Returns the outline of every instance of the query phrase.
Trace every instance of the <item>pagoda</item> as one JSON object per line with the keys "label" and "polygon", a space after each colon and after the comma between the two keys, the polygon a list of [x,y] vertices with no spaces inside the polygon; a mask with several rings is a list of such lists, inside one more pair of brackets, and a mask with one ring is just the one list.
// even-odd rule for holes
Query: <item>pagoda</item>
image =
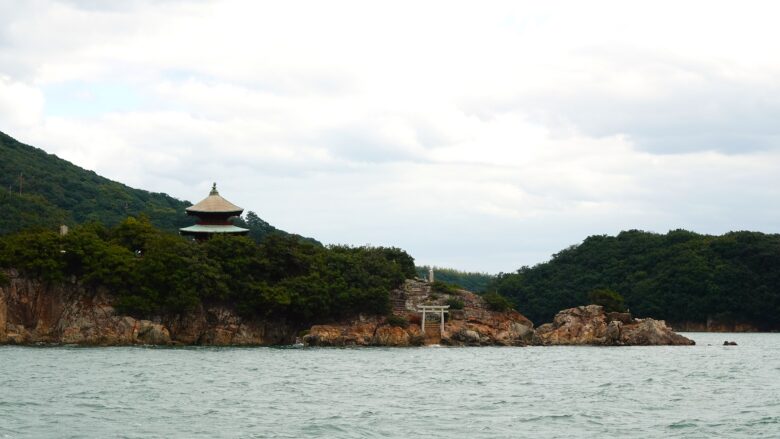
{"label": "pagoda", "polygon": [[185,209],[187,214],[198,218],[198,222],[194,225],[180,229],[180,234],[186,236],[193,236],[196,240],[201,241],[208,239],[215,234],[246,235],[249,231],[248,229],[237,227],[230,222],[230,217],[240,216],[244,209],[237,206],[220,196],[214,183],[212,189],[207,197],[198,203]]}

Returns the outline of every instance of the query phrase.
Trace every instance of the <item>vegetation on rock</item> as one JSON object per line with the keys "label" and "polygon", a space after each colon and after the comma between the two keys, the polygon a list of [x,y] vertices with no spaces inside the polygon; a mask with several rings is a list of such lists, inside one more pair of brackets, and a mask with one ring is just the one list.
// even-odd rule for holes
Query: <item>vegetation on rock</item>
{"label": "vegetation on rock", "polygon": [[535,322],[548,322],[559,310],[589,303],[587,293],[599,289],[609,289],[620,292],[634,315],[648,316],[673,322],[704,322],[708,320],[748,322],[766,330],[780,328],[780,235],[754,232],[733,232],[718,236],[703,235],[683,230],[660,234],[631,230],[612,236],[591,236],[582,243],[559,252],[550,261],[531,267],[523,267],[515,273],[500,274],[489,288],[513,299],[520,311]]}
{"label": "vegetation on rock", "polygon": [[391,315],[386,318],[385,323],[391,326],[405,328],[409,327],[410,323],[409,320],[402,316]]}
{"label": "vegetation on rock", "polygon": [[107,228],[96,222],[74,227],[65,237],[46,229],[24,231],[0,237],[0,267],[18,269],[23,275],[49,282],[60,282],[74,276],[87,287],[104,287],[116,297],[116,304],[120,311],[139,316],[184,313],[203,303],[226,303],[234,306],[243,316],[282,317],[305,323],[332,320],[364,313],[385,314],[389,309],[389,292],[414,273],[414,261],[408,254],[398,248],[332,246],[325,248],[288,235],[270,234],[259,245],[248,237],[218,236],[200,244],[156,229],[146,217],[129,217],[113,228]]}
{"label": "vegetation on rock", "polygon": [[446,301],[446,305],[449,305],[450,309],[456,310],[460,310],[464,308],[465,304],[464,301],[458,298],[451,298]]}
{"label": "vegetation on rock", "polygon": [[514,308],[514,304],[508,299],[502,295],[496,292],[490,292],[483,295],[482,297],[486,303],[489,309],[501,312],[510,310]]}
{"label": "vegetation on rock", "polygon": [[618,293],[612,290],[606,289],[597,289],[592,291],[588,295],[588,299],[590,303],[602,306],[605,312],[626,312],[627,309],[624,303],[624,298]]}
{"label": "vegetation on rock", "polygon": [[457,286],[453,285],[440,281],[436,281],[431,284],[431,291],[435,293],[454,295],[457,295],[459,291]]}

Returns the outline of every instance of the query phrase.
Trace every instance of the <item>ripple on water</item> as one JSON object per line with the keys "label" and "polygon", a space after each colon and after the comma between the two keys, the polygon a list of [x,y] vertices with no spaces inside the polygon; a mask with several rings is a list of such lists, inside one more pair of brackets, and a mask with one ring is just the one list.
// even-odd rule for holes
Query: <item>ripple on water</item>
{"label": "ripple on water", "polygon": [[324,349],[278,348],[105,348],[101,349],[0,347],[0,438],[117,437],[141,438],[284,437],[428,437],[691,437],[776,437],[780,427],[780,382],[776,360],[780,355],[780,334],[736,334],[725,336],[740,343],[739,350],[705,346],[725,335],[692,334],[699,345],[693,347],[608,349],[584,348],[496,348]]}

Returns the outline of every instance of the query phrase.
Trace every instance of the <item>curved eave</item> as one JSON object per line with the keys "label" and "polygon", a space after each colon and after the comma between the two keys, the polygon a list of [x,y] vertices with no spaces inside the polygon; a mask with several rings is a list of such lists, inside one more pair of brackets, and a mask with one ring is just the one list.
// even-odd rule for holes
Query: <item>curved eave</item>
{"label": "curved eave", "polygon": [[198,224],[188,227],[179,229],[181,235],[214,234],[245,234],[249,232],[249,229],[247,229],[231,225],[196,225]]}
{"label": "curved eave", "polygon": [[244,209],[236,210],[232,210],[228,211],[228,210],[223,211],[217,210],[194,210],[191,208],[186,208],[185,211],[188,215],[198,216],[215,215],[240,216]]}

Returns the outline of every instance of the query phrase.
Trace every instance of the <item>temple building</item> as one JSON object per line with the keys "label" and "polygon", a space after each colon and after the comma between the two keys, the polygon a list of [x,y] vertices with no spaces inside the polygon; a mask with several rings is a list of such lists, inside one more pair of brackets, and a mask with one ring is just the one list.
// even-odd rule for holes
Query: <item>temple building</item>
{"label": "temple building", "polygon": [[184,228],[180,228],[180,234],[186,236],[193,236],[196,240],[201,241],[205,240],[215,234],[223,234],[246,235],[249,231],[248,229],[237,227],[230,222],[231,217],[240,216],[244,209],[237,206],[220,196],[216,188],[216,183],[214,183],[209,196],[193,206],[186,208],[186,214],[198,217],[197,224]]}

